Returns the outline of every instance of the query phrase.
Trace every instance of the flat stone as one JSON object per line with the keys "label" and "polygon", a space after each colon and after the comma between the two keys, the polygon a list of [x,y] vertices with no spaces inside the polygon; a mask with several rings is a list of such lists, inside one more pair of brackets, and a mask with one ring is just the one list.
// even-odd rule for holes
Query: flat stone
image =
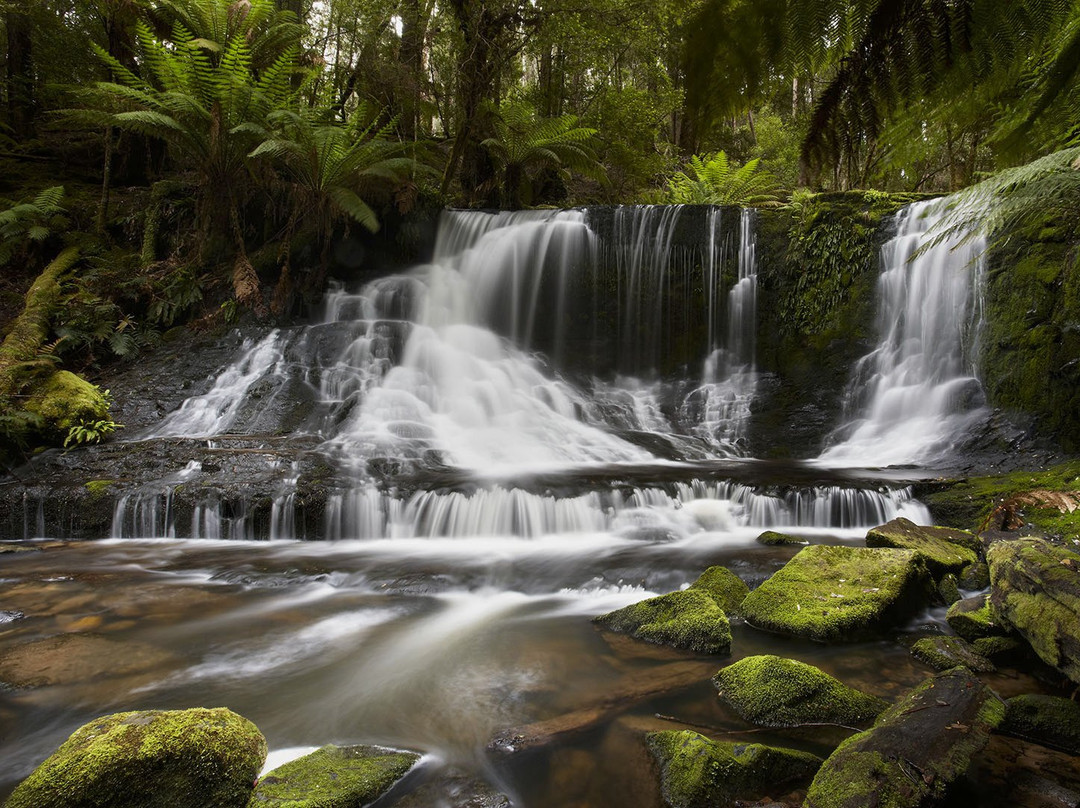
{"label": "flat stone", "polygon": [[977,653],[971,645],[960,637],[937,636],[923,638],[914,643],[911,650],[913,656],[938,671],[944,671],[961,665],[975,672],[992,672],[996,667],[986,658]]}
{"label": "flat stone", "polygon": [[959,574],[969,565],[978,562],[977,548],[979,544],[977,537],[967,532],[945,528],[919,526],[905,518],[901,517],[870,530],[866,537],[867,547],[885,547],[915,550],[923,556],[928,568],[936,578],[949,573]]}
{"label": "flat stone", "polygon": [[138,674],[168,665],[176,659],[172,654],[148,645],[118,641],[93,634],[70,633],[31,642],[15,647],[0,657],[0,681],[14,688],[28,688],[74,684],[109,676],[122,676]]}
{"label": "flat stone", "polygon": [[285,764],[263,776],[257,783],[248,808],[359,808],[377,799],[406,774],[421,757],[417,753],[374,746],[344,746],[327,745],[310,754]]}

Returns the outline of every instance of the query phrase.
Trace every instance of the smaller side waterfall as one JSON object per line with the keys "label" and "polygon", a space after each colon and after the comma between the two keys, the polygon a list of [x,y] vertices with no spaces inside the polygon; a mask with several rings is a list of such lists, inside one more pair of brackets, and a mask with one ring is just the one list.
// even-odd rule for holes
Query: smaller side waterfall
{"label": "smaller side waterfall", "polygon": [[818,459],[828,465],[884,466],[930,461],[944,454],[960,435],[982,416],[983,393],[973,368],[983,316],[982,293],[983,255],[987,246],[982,238],[953,237],[935,243],[937,227],[949,215],[941,202],[921,202],[908,206],[897,217],[896,234],[882,249],[879,285],[879,344],[857,364],[845,401],[845,423],[837,433],[838,440]]}

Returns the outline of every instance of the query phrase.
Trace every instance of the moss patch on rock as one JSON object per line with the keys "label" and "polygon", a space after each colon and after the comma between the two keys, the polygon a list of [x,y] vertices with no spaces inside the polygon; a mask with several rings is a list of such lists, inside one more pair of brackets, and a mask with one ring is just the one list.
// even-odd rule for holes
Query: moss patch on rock
{"label": "moss patch on rock", "polygon": [[742,603],[749,591],[749,587],[739,577],[723,566],[709,567],[689,588],[703,591],[710,595],[726,613],[738,613]]}
{"label": "moss patch on rock", "polygon": [[594,622],[606,629],[627,634],[645,641],[708,654],[727,654],[730,648],[731,640],[730,625],[726,615],[711,595],[701,589],[692,588],[647,599],[612,612],[595,617]]}
{"label": "moss patch on rock", "polygon": [[733,804],[737,797],[759,797],[778,784],[810,777],[821,764],[821,759],[811,754],[796,750],[759,745],[718,742],[692,731],[668,731],[648,734],[646,744],[660,767],[661,790],[666,804],[672,808],[716,808]]}
{"label": "moss patch on rock", "polygon": [[1080,704],[1068,699],[1042,695],[1022,695],[1007,700],[1005,719],[1000,729],[1004,733],[1062,750],[1080,756]]}
{"label": "moss patch on rock", "polygon": [[1038,539],[997,542],[988,551],[991,576],[990,605],[995,621],[1000,620],[1015,628],[1044,662],[1059,669],[1075,682],[1080,682],[1080,555]]}
{"label": "moss patch on rock", "polygon": [[71,372],[62,370],[54,373],[43,383],[36,387],[24,406],[27,411],[42,418],[50,429],[62,434],[75,425],[108,419],[109,403],[99,388]]}
{"label": "moss patch on rock", "polygon": [[815,545],[803,549],[781,569],[750,594],[743,602],[743,613],[748,622],[758,628],[823,641],[854,641],[874,636],[904,620],[927,605],[932,595],[932,582],[920,555],[911,550],[858,548],[839,546]]}
{"label": "moss patch on rock", "polygon": [[948,573],[959,574],[967,565],[975,563],[979,560],[973,547],[978,545],[978,540],[972,534],[948,528],[922,527],[905,518],[901,517],[870,530],[866,537],[867,546],[915,550],[922,555],[929,570],[938,578]]}
{"label": "moss patch on rock", "polygon": [[808,790],[804,808],[903,808],[935,804],[945,796],[951,784],[964,775],[974,757],[987,744],[991,732],[1002,721],[1005,711],[1004,703],[968,671],[958,668],[929,679],[880,716],[872,729],[853,736],[841,744],[822,766]]}
{"label": "moss patch on rock", "polygon": [[759,543],[768,546],[804,546],[809,543],[805,540],[791,535],[773,531],[765,531],[759,535],[755,540]]}
{"label": "moss patch on rock", "polygon": [[1007,635],[1009,631],[1008,627],[995,620],[990,608],[988,596],[980,595],[958,601],[951,606],[946,615],[947,623],[957,635],[969,641],[974,641],[981,638]]}
{"label": "moss patch on rock", "polygon": [[922,638],[914,643],[911,650],[913,656],[938,671],[943,671],[962,666],[976,672],[992,672],[996,667],[987,659],[979,655],[971,645],[961,638],[944,636]]}
{"label": "moss patch on rock", "polygon": [[224,708],[198,710],[124,712],[102,717],[79,728],[62,746],[17,787],[5,804],[5,808],[212,808],[241,808],[247,804],[255,779],[268,751],[264,737],[251,722]]}
{"label": "moss patch on rock", "polygon": [[1002,659],[1022,656],[1026,651],[1027,646],[1015,637],[998,636],[976,639],[972,644],[973,650],[981,656],[994,661]]}
{"label": "moss patch on rock", "polygon": [[809,723],[833,723],[847,725],[866,725],[887,707],[887,702],[849,687],[815,667],[795,660],[772,656],[755,656],[745,658],[719,671],[713,679],[720,698],[746,720],[762,727],[791,727]]}
{"label": "moss patch on rock", "polygon": [[248,804],[249,808],[357,808],[375,800],[405,775],[420,757],[417,753],[372,746],[345,746],[327,745],[310,754],[281,766],[260,779]]}

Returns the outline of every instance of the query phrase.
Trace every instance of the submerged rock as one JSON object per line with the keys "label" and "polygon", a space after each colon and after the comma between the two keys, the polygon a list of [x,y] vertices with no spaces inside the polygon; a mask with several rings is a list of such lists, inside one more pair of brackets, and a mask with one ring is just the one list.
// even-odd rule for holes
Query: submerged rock
{"label": "submerged rock", "polygon": [[991,611],[988,596],[980,595],[960,600],[951,606],[946,615],[946,621],[956,634],[969,641],[995,636],[1003,636],[1008,634],[1008,628],[995,620]]}
{"label": "submerged rock", "polygon": [[991,732],[1002,721],[1005,711],[1004,703],[968,671],[958,667],[929,679],[880,716],[872,729],[853,736],[840,745],[821,767],[807,793],[804,808],[910,808],[934,804],[945,795],[950,785],[966,772],[973,758],[987,744]]}
{"label": "submerged rock", "polygon": [[1001,726],[1001,732],[1062,750],[1080,756],[1080,704],[1065,698],[1041,695],[1022,695],[1007,700],[1005,718]]}
{"label": "submerged rock", "polygon": [[1023,539],[993,544],[988,553],[991,573],[990,605],[995,619],[1000,618],[1020,632],[1043,661],[1059,669],[1075,682],[1080,682],[1080,555],[1040,539]]}
{"label": "submerged rock", "polygon": [[911,650],[913,656],[938,671],[945,671],[960,665],[976,672],[991,672],[996,668],[989,660],[982,656],[965,640],[957,637],[937,636],[923,638],[914,643]]}
{"label": "submerged rock", "polygon": [[967,566],[978,562],[977,548],[979,544],[977,537],[965,531],[944,528],[919,526],[905,518],[900,517],[869,531],[866,537],[867,546],[914,550],[922,555],[929,570],[938,578],[949,573],[960,574]]}
{"label": "submerged rock", "polygon": [[421,757],[416,753],[373,746],[343,746],[327,745],[310,754],[288,763],[272,771],[260,779],[248,804],[249,808],[275,808],[358,808],[377,799],[406,774]]}
{"label": "submerged rock", "polygon": [[645,641],[708,654],[725,654],[729,651],[731,640],[730,624],[725,613],[711,595],[701,589],[692,588],[647,599],[620,609],[593,618],[594,622],[607,629],[626,634]]}
{"label": "submerged rock", "polygon": [[815,667],[795,660],[772,656],[756,656],[745,658],[719,671],[713,680],[721,700],[730,706],[745,720],[763,727],[792,727],[807,723],[868,724],[889,705],[886,701],[849,687]]}
{"label": "submerged rock", "polygon": [[821,759],[805,752],[756,744],[739,744],[714,741],[693,731],[667,731],[648,734],[646,743],[660,768],[661,788],[665,803],[672,808],[723,808],[734,805],[737,797],[744,796],[759,796],[778,784],[811,776],[821,764]]}
{"label": "submerged rock", "polygon": [[253,724],[228,709],[227,708],[129,712],[105,716],[80,727],[66,742],[15,789],[4,808],[161,808],[243,808],[247,803],[256,777],[268,751],[264,737]]}
{"label": "submerged rock", "polygon": [[823,641],[847,641],[865,639],[901,622],[926,606],[931,597],[932,583],[920,555],[911,550],[857,548],[840,546],[814,545],[804,549],[744,600],[742,610],[747,621],[758,628]]}
{"label": "submerged rock", "polygon": [[803,546],[809,543],[805,540],[791,535],[773,531],[765,531],[759,535],[755,540],[759,543],[768,546]]}
{"label": "submerged rock", "polygon": [[709,567],[689,588],[704,591],[712,597],[720,608],[729,613],[739,613],[742,602],[749,593],[749,587],[740,578],[723,566]]}
{"label": "submerged rock", "polygon": [[175,662],[175,656],[165,651],[145,644],[118,641],[94,634],[70,633],[37,640],[15,647],[0,657],[0,683],[19,689],[74,684],[111,676],[115,677],[142,674]]}

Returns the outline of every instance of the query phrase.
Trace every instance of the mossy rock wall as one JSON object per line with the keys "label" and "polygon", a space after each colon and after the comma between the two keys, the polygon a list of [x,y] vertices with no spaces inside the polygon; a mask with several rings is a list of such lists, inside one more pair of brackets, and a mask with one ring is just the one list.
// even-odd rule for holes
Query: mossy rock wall
{"label": "mossy rock wall", "polygon": [[1080,452],[1080,268],[1075,250],[1063,240],[1059,229],[1049,226],[1024,234],[1015,234],[987,258],[986,317],[980,360],[980,374],[990,403],[996,407],[1033,416],[1036,433],[1059,442],[1065,451]]}

